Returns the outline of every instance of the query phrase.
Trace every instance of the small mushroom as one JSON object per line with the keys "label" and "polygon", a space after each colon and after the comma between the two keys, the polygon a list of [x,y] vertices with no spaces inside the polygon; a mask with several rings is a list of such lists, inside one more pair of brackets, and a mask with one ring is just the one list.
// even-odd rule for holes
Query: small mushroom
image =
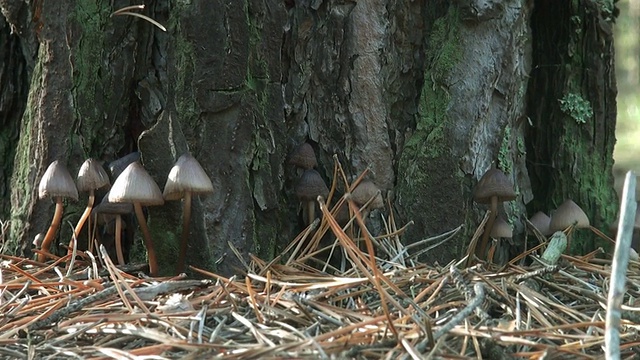
{"label": "small mushroom", "polygon": [[509,239],[513,237],[513,231],[511,225],[505,220],[500,216],[498,216],[495,221],[492,229],[490,235],[493,238],[509,238]]}
{"label": "small mushroom", "polygon": [[110,193],[107,193],[103,198],[100,204],[97,205],[93,210],[94,216],[103,215],[111,215],[115,217],[115,245],[117,261],[119,265],[125,265],[125,259],[123,251],[122,238],[122,230],[123,228],[122,215],[128,215],[134,213],[134,206],[130,203],[117,203],[109,202],[108,198]]}
{"label": "small mushroom", "polygon": [[503,172],[496,168],[491,168],[481,178],[475,188],[473,197],[476,202],[482,204],[490,204],[490,209],[491,213],[484,232],[480,245],[476,250],[476,256],[483,258],[493,224],[497,215],[498,207],[499,202],[511,201],[516,199],[516,195],[513,184]]}
{"label": "small mushroom", "polygon": [[357,205],[361,207],[367,205],[362,214],[363,218],[366,218],[371,210],[376,209],[380,209],[384,207],[384,201],[381,194],[379,187],[369,180],[363,180],[355,187],[351,193],[352,198]]}
{"label": "small mushroom", "polygon": [[49,198],[53,198],[56,204],[53,220],[42,242],[42,253],[38,254],[38,261],[45,261],[47,253],[50,253],[50,246],[60,226],[63,213],[63,198],[69,198],[78,201],[78,191],[69,172],[63,164],[56,160],[49,165],[42,178],[39,185],[39,199]]}
{"label": "small mushroom", "polygon": [[553,234],[549,228],[551,218],[542,211],[539,211],[533,215],[529,220],[529,221],[542,235],[547,236]]}
{"label": "small mushroom", "polygon": [[113,180],[117,179],[122,172],[131,164],[135,162],[140,162],[141,157],[139,152],[133,152],[124,156],[109,163],[108,167],[111,177],[112,181]]}
{"label": "small mushroom", "polygon": [[326,198],[328,196],[329,190],[321,176],[316,170],[309,169],[304,171],[295,188],[296,195],[303,205],[303,214],[306,213],[306,217],[303,216],[307,226],[311,224],[315,218],[315,203],[318,196],[322,196]]}
{"label": "small mushroom", "polygon": [[590,228],[590,223],[586,214],[576,203],[569,199],[568,199],[558,207],[551,217],[549,225],[549,230],[553,233],[557,231],[564,231],[571,227],[580,228]]}
{"label": "small mushroom", "polygon": [[166,201],[184,199],[183,206],[183,225],[182,229],[180,253],[177,265],[177,272],[181,274],[184,270],[188,241],[189,228],[190,224],[192,195],[212,193],[214,189],[210,179],[196,159],[192,156],[188,154],[183,154],[177,161],[170,171],[164,189],[163,196]]}
{"label": "small mushroom", "polygon": [[310,144],[306,142],[304,142],[297,147],[292,153],[289,158],[289,164],[293,165],[302,169],[307,170],[315,168],[317,165],[317,161],[315,152]]}
{"label": "small mushroom", "polygon": [[148,226],[143,213],[142,206],[147,206],[162,205],[164,202],[162,194],[158,186],[155,182],[139,162],[133,162],[120,174],[114,183],[108,197],[108,202],[123,203],[129,203],[133,204],[135,213],[141,229],[146,249],[148,253],[149,267],[150,274],[155,277],[158,273],[158,268],[157,259]]}
{"label": "small mushroom", "polygon": [[506,249],[500,246],[500,239],[505,239],[510,240],[513,236],[513,231],[511,225],[501,216],[497,216],[491,231],[490,237],[494,239],[492,245],[491,245],[487,255],[487,261],[492,262],[496,261],[501,264],[505,257],[505,253]]}
{"label": "small mushroom", "polygon": [[[97,160],[90,158],[83,163],[77,175],[77,188],[79,192],[89,192],[87,206],[76,226],[74,230],[74,235],[69,244],[70,251],[73,249],[75,240],[77,239],[92,210],[95,200],[95,191],[104,187],[108,187],[110,184],[109,178],[106,172],[102,166]],[[89,234],[91,233],[91,229],[89,229]]]}

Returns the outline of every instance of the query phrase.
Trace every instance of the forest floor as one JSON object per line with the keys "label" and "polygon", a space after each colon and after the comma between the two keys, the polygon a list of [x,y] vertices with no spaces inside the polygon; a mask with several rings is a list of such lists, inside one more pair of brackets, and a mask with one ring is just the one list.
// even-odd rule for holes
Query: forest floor
{"label": "forest floor", "polygon": [[[195,277],[149,278],[133,267],[117,268],[102,247],[100,257],[81,252],[45,264],[1,254],[0,359],[198,359],[205,358],[228,359],[428,359],[432,358],[467,359],[561,358],[566,359],[602,359],[611,265],[601,250],[579,257],[560,255],[546,263],[541,261],[555,240],[566,243],[566,236],[561,232],[503,266],[465,258],[443,266],[423,264],[417,259],[422,250],[444,245],[459,232],[458,228],[412,247],[399,241],[404,229],[396,227],[392,216],[384,220],[387,226],[384,236],[370,237],[357,208],[351,203],[353,227],[340,228],[330,211],[323,207],[323,217],[302,233],[273,261],[267,262],[257,258],[244,259],[245,273],[229,278],[202,269],[190,268]],[[623,299],[620,347],[622,360],[636,356],[640,342],[640,319],[635,311],[640,298],[640,262],[632,260]],[[337,238],[334,251],[343,253],[340,270],[320,261],[317,245],[327,231]],[[474,254],[475,237],[467,254]]]}

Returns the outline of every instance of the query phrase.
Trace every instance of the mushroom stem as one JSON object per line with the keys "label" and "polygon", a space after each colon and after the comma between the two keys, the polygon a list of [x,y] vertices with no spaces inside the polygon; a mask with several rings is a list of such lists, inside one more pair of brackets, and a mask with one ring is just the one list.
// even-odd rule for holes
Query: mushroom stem
{"label": "mushroom stem", "polygon": [[63,212],[63,202],[62,197],[55,197],[56,205],[53,219],[51,224],[42,242],[42,246],[41,247],[42,253],[39,253],[37,259],[38,261],[43,262],[46,260],[46,254],[50,252],[50,247],[60,226]]}
{"label": "mushroom stem", "polygon": [[181,238],[180,253],[178,262],[176,270],[177,270],[178,275],[184,271],[188,240],[190,222],[191,212],[191,191],[186,191],[184,195],[183,212],[183,224]]}
{"label": "mushroom stem", "polygon": [[[69,243],[68,254],[71,254],[75,245],[75,241],[79,238],[79,234],[92,211],[95,200],[95,194],[93,189],[90,189],[89,196],[87,206],[85,209],[74,230],[74,233]],[[90,230],[89,233],[90,235]]]}
{"label": "mushroom stem", "polygon": [[[95,238],[97,241],[97,228],[98,226],[97,215],[93,215],[90,217],[89,228],[89,236],[88,245],[87,247],[89,252],[93,253],[93,243]],[[95,218],[95,224],[93,224],[93,228],[91,227],[92,221],[91,223],[91,218]]]}
{"label": "mushroom stem", "polygon": [[120,265],[124,265],[125,263],[122,246],[121,231],[122,233],[122,217],[119,213],[116,216],[115,222],[116,220],[115,227],[115,237],[116,253],[119,266]]}
{"label": "mushroom stem", "polygon": [[498,198],[497,196],[492,196],[491,199],[490,216],[487,222],[480,245],[480,247],[476,249],[476,255],[481,259],[485,259],[485,252],[489,237],[494,223],[497,216]]}
{"label": "mushroom stem", "polygon": [[148,253],[149,271],[151,276],[157,276],[158,270],[157,260],[154,247],[151,238],[150,232],[148,227],[143,213],[141,204],[137,202],[132,205],[134,205],[135,213],[139,223],[141,230],[143,234],[144,243]]}
{"label": "mushroom stem", "polygon": [[313,222],[315,219],[315,203],[312,199],[312,201],[307,201],[306,206],[307,204],[307,223],[306,225],[308,226],[313,223]]}

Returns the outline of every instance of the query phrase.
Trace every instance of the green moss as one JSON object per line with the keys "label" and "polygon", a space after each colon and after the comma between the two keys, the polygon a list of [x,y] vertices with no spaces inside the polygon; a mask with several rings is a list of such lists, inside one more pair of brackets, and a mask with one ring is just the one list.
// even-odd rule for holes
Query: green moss
{"label": "green moss", "polygon": [[[612,158],[605,156],[585,156],[578,155],[593,153],[593,146],[588,138],[584,140],[574,135],[576,125],[569,122],[565,134],[561,140],[564,154],[575,154],[572,172],[557,174],[558,188],[553,198],[553,203],[557,206],[566,200],[563,194],[576,194],[573,199],[590,217],[592,225],[598,225],[607,224],[616,216],[617,208],[614,191],[612,187],[611,173],[604,170],[612,168]],[[574,254],[584,254],[598,247],[610,248],[611,244],[606,241],[595,236],[592,232],[585,229],[580,229],[574,234],[573,239],[570,243],[570,252]]]}
{"label": "green moss", "polygon": [[[158,222],[168,224],[168,221],[163,221],[163,216],[167,216],[166,212],[158,209],[149,209],[150,215],[148,225],[159,266],[159,272],[161,276],[166,276],[175,275],[175,269],[180,251],[180,236],[182,231],[180,226],[172,229],[165,226],[158,226]],[[139,230],[136,234],[136,245],[132,252],[132,256],[136,261],[131,262],[143,263],[147,261],[146,251],[142,234]]]}
{"label": "green moss", "polygon": [[581,95],[573,93],[569,93],[564,95],[562,99],[559,100],[560,106],[561,111],[570,116],[576,123],[580,124],[584,124],[593,117],[593,111],[590,103],[581,96]]}
{"label": "green moss", "polygon": [[596,2],[599,6],[602,13],[607,15],[605,18],[612,20],[615,7],[614,0],[596,0]]}
{"label": "green moss", "polygon": [[525,156],[526,154],[526,147],[523,133],[521,132],[519,132],[517,137],[516,142],[518,153],[519,156]]}
{"label": "green moss", "polygon": [[450,120],[447,111],[449,104],[449,95],[446,89],[447,80],[450,72],[459,61],[462,56],[462,51],[458,35],[458,21],[455,7],[451,7],[447,15],[435,21],[429,39],[427,59],[430,64],[424,74],[425,81],[423,86],[419,103],[419,115],[415,131],[406,143],[401,160],[407,172],[414,173],[410,168],[411,159],[420,158],[434,158],[444,154],[446,147],[444,130]]}
{"label": "green moss", "polygon": [[[398,183],[396,189],[399,201],[405,205],[406,214],[400,214],[411,220],[417,212],[423,213],[448,201],[456,203],[460,200],[466,179],[455,162],[449,157],[449,144],[446,131],[454,120],[449,117],[450,98],[447,88],[452,82],[450,75],[462,57],[463,51],[459,34],[459,21],[456,6],[450,6],[446,14],[435,21],[431,29],[427,43],[425,57],[426,68],[424,74],[424,81],[421,91],[415,129],[404,145],[398,164]],[[427,235],[423,231],[437,223],[447,223],[443,213],[436,211],[428,211],[421,217],[421,224],[409,230],[406,237],[412,241]],[[449,255],[462,253],[462,249],[446,250]],[[471,220],[466,212],[461,212],[459,216],[466,216],[470,224]],[[458,247],[463,245],[456,243]]]}
{"label": "green moss", "polygon": [[[195,100],[195,96],[193,92],[193,78],[196,65],[195,62],[195,56],[193,46],[186,38],[183,34],[178,21],[174,21],[174,39],[176,66],[174,91],[175,89],[175,96],[176,112],[181,115],[179,120],[183,128],[195,125],[199,116],[199,112]],[[171,13],[180,13],[176,11]]]}
{"label": "green moss", "polygon": [[32,195],[35,191],[35,185],[33,177],[36,171],[32,157],[32,146],[34,143],[32,136],[37,135],[33,124],[38,105],[39,91],[43,88],[41,83],[43,76],[43,63],[46,58],[46,50],[45,46],[40,46],[36,64],[33,71],[27,103],[22,119],[19,138],[16,150],[16,154],[13,173],[11,179],[12,196],[19,201],[12,201],[12,205],[10,215],[10,223],[9,252],[13,254],[18,254],[19,252],[21,238],[27,226],[27,218],[29,211]]}
{"label": "green moss", "polygon": [[100,130],[102,123],[103,116],[101,112],[101,106],[96,106],[97,101],[107,104],[111,101],[111,94],[105,91],[102,74],[109,70],[104,69],[105,30],[109,25],[110,6],[109,2],[95,1],[80,1],[70,16],[71,21],[81,24],[82,32],[81,36],[74,44],[72,51],[73,56],[71,73],[73,85],[71,93],[76,114],[76,119],[81,123],[69,130],[78,133],[72,133],[68,145],[71,147],[79,145],[87,154],[93,149],[97,147],[98,138],[103,135]]}
{"label": "green moss", "polygon": [[508,125],[504,131],[503,137],[501,143],[498,153],[498,166],[504,173],[508,174],[512,172],[513,168],[513,160],[511,154],[511,145],[512,141],[511,136],[511,129]]}

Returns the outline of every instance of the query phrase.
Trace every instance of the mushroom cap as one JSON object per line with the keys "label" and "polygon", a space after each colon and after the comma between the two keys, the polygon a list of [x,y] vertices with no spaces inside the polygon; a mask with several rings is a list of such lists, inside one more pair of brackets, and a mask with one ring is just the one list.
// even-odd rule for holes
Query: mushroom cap
{"label": "mushroom cap", "polygon": [[549,227],[551,218],[542,211],[539,211],[533,215],[528,221],[543,235],[547,236],[553,233]]}
{"label": "mushroom cap", "polygon": [[199,163],[194,157],[189,154],[183,154],[177,161],[170,171],[164,189],[163,196],[165,200],[177,200],[183,198],[185,193],[189,192],[197,194],[212,193],[213,189],[212,182]]}
{"label": "mushroom cap", "polygon": [[156,183],[139,162],[133,162],[121,173],[114,183],[108,197],[108,202],[116,202],[139,203],[146,206],[158,205],[162,205],[164,202],[161,191]]}
{"label": "mushroom cap", "polygon": [[42,199],[49,197],[55,198],[56,197],[67,197],[77,201],[78,199],[78,191],[74,182],[69,172],[65,166],[57,160],[49,165],[42,178],[39,185],[39,198]]}
{"label": "mushroom cap", "polygon": [[305,142],[297,147],[292,153],[289,158],[289,164],[299,167],[306,170],[311,169],[317,166],[317,161],[315,151],[309,143]]}
{"label": "mushroom cap", "polygon": [[500,216],[497,216],[492,229],[489,235],[494,238],[512,238],[513,232],[511,225]]}
{"label": "mushroom cap", "polygon": [[563,231],[574,224],[578,228],[588,228],[590,224],[588,217],[580,207],[576,203],[569,199],[568,199],[558,207],[551,217],[549,228],[550,232]]}
{"label": "mushroom cap", "polygon": [[101,202],[93,208],[92,213],[93,215],[104,214],[125,215],[134,213],[134,206],[130,203],[119,203],[111,202],[108,200],[110,192],[108,192],[103,198]]}
{"label": "mushroom cap", "polygon": [[318,196],[322,196],[326,198],[328,196],[329,190],[321,176],[316,170],[308,169],[304,171],[295,187],[296,196],[302,201],[315,201]]}
{"label": "mushroom cap", "polygon": [[355,188],[351,193],[352,198],[357,204],[361,206],[373,198],[371,202],[368,207],[371,209],[379,209],[384,207],[384,201],[380,192],[379,187],[375,185],[372,181],[368,180],[362,180]]}
{"label": "mushroom cap", "polygon": [[133,152],[113,161],[108,165],[109,171],[113,180],[117,179],[122,172],[133,162],[140,161],[141,157],[139,152]]}
{"label": "mushroom cap", "polygon": [[108,175],[100,163],[96,160],[92,158],[88,158],[82,165],[79,170],[77,177],[77,188],[79,192],[84,192],[101,188],[110,185],[110,181]]}
{"label": "mushroom cap", "polygon": [[498,202],[510,201],[515,200],[516,196],[513,183],[509,179],[502,171],[496,168],[491,168],[482,176],[475,188],[473,198],[477,203],[486,204],[491,203],[491,197],[498,196]]}

